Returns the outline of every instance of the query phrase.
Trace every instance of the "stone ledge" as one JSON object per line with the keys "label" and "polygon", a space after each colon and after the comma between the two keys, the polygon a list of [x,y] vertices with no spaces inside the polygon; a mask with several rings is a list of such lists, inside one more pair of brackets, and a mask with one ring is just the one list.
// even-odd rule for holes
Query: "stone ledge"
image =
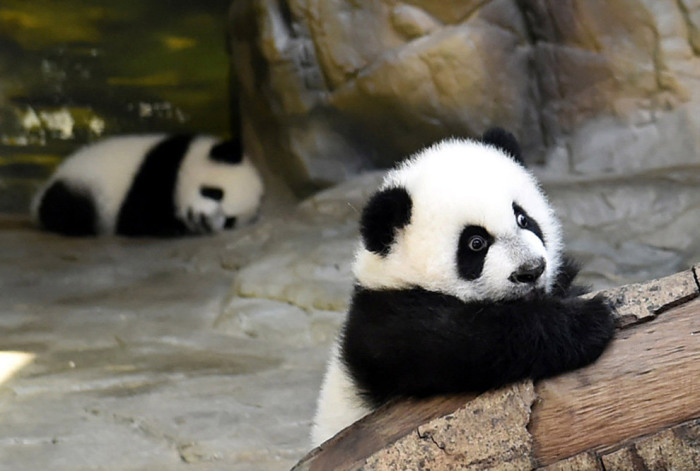
{"label": "stone ledge", "polygon": [[697,275],[700,265],[696,265],[691,269],[663,278],[642,283],[629,284],[616,288],[604,290],[589,294],[584,297],[591,297],[597,294],[603,294],[615,309],[619,326],[623,327],[648,321],[654,318],[659,314],[672,308],[692,300],[700,295],[700,286]]}

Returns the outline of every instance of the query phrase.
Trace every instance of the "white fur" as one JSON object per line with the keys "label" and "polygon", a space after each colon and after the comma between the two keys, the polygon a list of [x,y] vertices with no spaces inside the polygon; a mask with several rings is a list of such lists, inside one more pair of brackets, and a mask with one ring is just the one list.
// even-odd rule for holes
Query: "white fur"
{"label": "white fur", "polygon": [[[225,217],[236,216],[237,224],[250,222],[257,213],[263,192],[263,183],[257,171],[246,155],[239,165],[214,161],[209,158],[209,149],[221,140],[211,136],[199,135],[192,140],[179,169],[175,190],[176,215],[194,232],[200,229],[185,218],[189,208],[197,218],[202,214],[215,232],[224,228]],[[114,234],[121,205],[144,158],[152,148],[169,135],[163,134],[119,136],[108,138],[79,150],[64,161],[33,199],[31,211],[34,220],[38,225],[38,207],[44,192],[54,182],[59,179],[74,187],[84,189],[94,200],[98,215],[98,234]],[[199,191],[201,185],[220,187],[224,192],[224,199],[218,202],[202,196]]]}
{"label": "white fur", "polygon": [[359,395],[357,389],[341,361],[338,342],[336,341],[333,346],[317,404],[317,408],[312,428],[311,437],[312,446],[317,446],[344,428],[371,412]]}
{"label": "white fur", "polygon": [[[404,187],[412,199],[411,222],[399,231],[389,254],[384,256],[368,251],[361,243],[357,250],[353,272],[358,284],[369,289],[400,289],[418,286],[426,289],[456,296],[464,301],[506,299],[524,294],[534,286],[514,283],[507,279],[523,263],[540,258],[546,259],[546,268],[535,287],[548,291],[552,288],[560,263],[562,246],[560,226],[550,205],[533,176],[521,166],[497,149],[477,141],[451,139],[439,143],[420,152],[386,175],[380,189]],[[356,388],[338,356],[339,346],[336,342],[320,393],[312,434],[312,442],[315,447],[371,410],[363,403]],[[460,234],[466,225],[483,226],[495,239],[488,251],[481,276],[472,282],[459,277],[456,256]],[[514,200],[540,225],[547,246],[532,232],[518,227],[512,205]]]}

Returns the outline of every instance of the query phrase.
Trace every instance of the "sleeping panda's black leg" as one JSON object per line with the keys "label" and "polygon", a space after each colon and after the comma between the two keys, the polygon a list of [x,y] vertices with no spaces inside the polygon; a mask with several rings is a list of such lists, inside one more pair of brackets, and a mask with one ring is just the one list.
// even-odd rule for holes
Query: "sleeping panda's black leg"
{"label": "sleeping panda's black leg", "polygon": [[454,297],[421,289],[372,291],[357,288],[342,337],[342,358],[350,373],[373,407],[397,396],[426,396],[435,394],[470,391],[483,391],[525,378],[539,379],[584,366],[596,360],[613,336],[614,323],[610,308],[604,299],[599,297],[591,299],[546,297],[497,303],[465,303]]}
{"label": "sleeping panda's black leg", "polygon": [[93,199],[87,192],[71,186],[60,180],[53,183],[43,194],[38,211],[39,220],[44,229],[70,236],[91,236],[97,234],[97,213]]}

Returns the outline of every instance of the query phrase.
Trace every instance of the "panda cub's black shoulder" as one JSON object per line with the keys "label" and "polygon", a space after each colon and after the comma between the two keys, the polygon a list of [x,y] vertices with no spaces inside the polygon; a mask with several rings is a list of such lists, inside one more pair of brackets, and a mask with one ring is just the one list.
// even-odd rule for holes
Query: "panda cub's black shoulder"
{"label": "panda cub's black shoulder", "polygon": [[117,234],[129,236],[158,236],[165,237],[189,234],[213,232],[233,227],[235,223],[247,223],[256,216],[263,190],[262,181],[256,169],[244,154],[239,140],[223,141],[213,137],[201,135],[130,135],[109,138],[79,150],[64,161],[36,196],[32,206],[33,219],[44,229],[66,235],[86,235]]}
{"label": "panda cub's black shoulder", "polygon": [[534,176],[524,166],[517,141],[511,134],[499,129],[487,132],[482,140],[445,140],[419,152],[388,173],[378,191],[369,200],[361,215],[361,242],[353,265],[356,282],[347,318],[332,355],[320,395],[312,436],[315,445],[391,398],[469,391],[482,391],[525,378],[548,377],[595,361],[613,336],[614,324],[610,307],[602,297],[583,299],[571,296],[579,291],[572,285],[578,266],[564,255],[560,224]]}

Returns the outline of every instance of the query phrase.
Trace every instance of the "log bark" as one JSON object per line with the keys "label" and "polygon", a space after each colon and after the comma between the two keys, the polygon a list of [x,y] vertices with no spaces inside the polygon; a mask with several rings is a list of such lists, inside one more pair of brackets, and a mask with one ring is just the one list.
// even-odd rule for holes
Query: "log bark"
{"label": "log bark", "polygon": [[604,291],[615,307],[619,330],[613,343],[599,360],[593,365],[533,384],[526,381],[480,395],[441,396],[425,400],[406,400],[388,404],[340,433],[310,453],[295,466],[294,471],[310,470],[481,469],[611,470],[638,469],[700,470],[700,285],[698,281],[700,266],[659,280]]}

